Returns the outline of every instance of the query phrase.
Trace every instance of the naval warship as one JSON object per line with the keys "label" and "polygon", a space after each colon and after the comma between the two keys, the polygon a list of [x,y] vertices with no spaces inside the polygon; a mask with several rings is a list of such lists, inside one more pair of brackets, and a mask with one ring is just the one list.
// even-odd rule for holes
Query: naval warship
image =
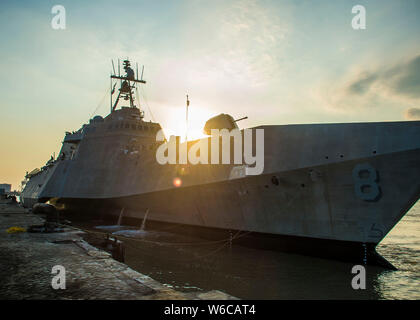
{"label": "naval warship", "polygon": [[[278,125],[264,125],[249,129],[264,129],[264,171],[258,175],[246,175],[245,165],[231,164],[159,164],[156,160],[156,151],[159,146],[155,136],[162,129],[159,123],[145,120],[138,97],[134,97],[138,86],[147,83],[133,69],[127,59],[121,63],[125,72],[111,73],[110,112],[106,117],[95,116],[77,131],[66,132],[59,155],[49,160],[44,167],[34,170],[26,175],[26,183],[21,195],[23,205],[30,208],[36,203],[50,203],[64,212],[81,213],[91,218],[98,214],[117,217],[124,211],[124,219],[143,219],[148,215],[148,223],[157,226],[172,226],[174,230],[207,238],[229,239],[234,243],[255,245],[267,249],[275,249],[370,264],[390,265],[375,251],[377,245],[419,199],[420,191],[420,121]],[[205,125],[206,132],[213,128],[239,129],[231,115],[222,114],[209,120]],[[188,149],[195,141],[186,141]]]}

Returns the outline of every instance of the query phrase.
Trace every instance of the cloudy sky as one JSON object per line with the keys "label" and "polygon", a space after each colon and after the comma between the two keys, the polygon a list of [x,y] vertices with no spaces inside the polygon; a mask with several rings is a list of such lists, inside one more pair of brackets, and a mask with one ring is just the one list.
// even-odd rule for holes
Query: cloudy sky
{"label": "cloudy sky", "polygon": [[[54,151],[57,155],[65,131],[76,130],[95,113],[105,115],[109,112],[109,77],[112,59],[128,57],[144,66],[147,83],[140,91],[147,120],[154,119],[169,131],[183,135],[185,128],[185,93],[190,94],[190,131],[198,132],[207,118],[222,112],[231,114],[235,118],[245,116],[250,118],[239,124],[246,127],[264,124],[412,120],[420,118],[420,18],[420,4],[419,0],[387,1],[349,1],[211,0],[188,0],[106,1],[23,1],[2,1],[0,5],[0,32],[3,43],[0,50],[1,87],[0,148],[1,152],[0,183],[9,182],[16,188],[26,172],[43,165]],[[66,30],[51,29],[52,8],[57,3],[66,8]],[[358,4],[366,7],[366,30],[352,30],[352,6]]]}

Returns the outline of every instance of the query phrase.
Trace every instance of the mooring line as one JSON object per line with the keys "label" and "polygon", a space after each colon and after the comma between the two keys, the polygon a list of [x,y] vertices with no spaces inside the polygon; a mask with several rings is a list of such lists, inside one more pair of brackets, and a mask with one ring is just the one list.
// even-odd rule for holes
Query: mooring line
{"label": "mooring line", "polygon": [[104,235],[112,236],[116,238],[122,238],[127,240],[131,240],[139,242],[143,242],[157,244],[162,244],[172,246],[181,246],[198,245],[202,245],[220,243],[226,242],[229,243],[234,240],[238,239],[252,232],[248,231],[240,235],[241,230],[238,230],[233,237],[230,237],[225,239],[208,241],[198,242],[189,242],[179,243],[159,241],[154,241],[121,235],[114,235],[111,233],[90,230],[79,227],[78,228],[71,226],[65,225],[61,225],[68,227],[78,230],[83,231],[89,234]]}
{"label": "mooring line", "polygon": [[231,244],[233,240],[238,239],[251,233],[251,231],[248,231],[241,234],[241,230],[237,231],[234,236],[221,240],[201,242],[181,243],[177,243],[154,241],[129,237],[118,235],[113,235],[109,233],[99,231],[95,231],[86,229],[79,227],[75,227],[66,225],[62,225],[79,231],[87,232],[85,233],[96,236],[98,238],[104,238],[98,235],[105,236],[114,236],[117,240],[117,236],[120,239],[129,240],[124,242],[124,245],[133,249],[139,249],[134,245],[128,242],[130,241],[151,243],[153,244],[160,245],[179,246],[198,245],[209,244],[222,243],[222,245],[217,248],[209,253],[191,258],[185,259],[176,259],[176,261],[193,261],[203,259],[211,256],[215,254],[223,249],[227,246]]}

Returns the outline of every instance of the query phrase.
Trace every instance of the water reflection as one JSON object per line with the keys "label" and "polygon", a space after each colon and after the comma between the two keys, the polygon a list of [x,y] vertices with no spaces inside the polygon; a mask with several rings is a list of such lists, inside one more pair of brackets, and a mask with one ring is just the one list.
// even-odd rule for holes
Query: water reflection
{"label": "water reflection", "polygon": [[[206,290],[218,289],[241,298],[254,299],[348,299],[352,298],[369,299],[375,299],[380,298],[375,290],[356,291],[351,288],[351,272],[352,264],[345,263],[297,255],[245,248],[233,245],[230,249],[228,245],[188,245],[175,246],[147,241],[140,245],[135,241],[126,239],[126,263],[135,269],[139,270],[162,282],[180,289],[186,289],[191,285]],[[372,287],[382,269],[368,267],[367,286]]]}
{"label": "water reflection", "polygon": [[379,252],[400,270],[392,271],[373,266],[367,266],[367,275],[366,290],[354,290],[351,286],[353,264],[324,259],[264,250],[260,250],[231,245],[228,241],[218,242],[183,236],[164,230],[137,230],[132,227],[120,226],[119,231],[109,227],[109,232],[126,237],[124,241],[126,248],[126,264],[135,269],[171,287],[184,291],[210,290],[217,289],[244,299],[419,299],[420,272],[419,267],[419,236],[418,232],[420,224],[419,204],[418,203],[388,236],[378,248]]}

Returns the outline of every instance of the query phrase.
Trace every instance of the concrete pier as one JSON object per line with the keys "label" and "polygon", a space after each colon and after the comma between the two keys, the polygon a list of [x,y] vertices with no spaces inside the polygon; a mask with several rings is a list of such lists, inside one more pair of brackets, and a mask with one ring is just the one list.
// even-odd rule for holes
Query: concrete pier
{"label": "concrete pier", "polygon": [[[186,293],[173,290],[147,276],[140,273],[113,259],[109,253],[94,247],[81,239],[83,232],[70,228],[64,228],[64,232],[48,233],[10,232],[9,228],[17,227],[26,229],[30,226],[43,224],[44,220],[39,216],[29,213],[19,206],[7,204],[0,204],[0,299],[119,299],[158,300],[219,299],[236,299],[218,290],[208,292]],[[52,274],[52,268],[57,265],[65,267],[66,289],[52,289],[52,279],[57,274]]]}

